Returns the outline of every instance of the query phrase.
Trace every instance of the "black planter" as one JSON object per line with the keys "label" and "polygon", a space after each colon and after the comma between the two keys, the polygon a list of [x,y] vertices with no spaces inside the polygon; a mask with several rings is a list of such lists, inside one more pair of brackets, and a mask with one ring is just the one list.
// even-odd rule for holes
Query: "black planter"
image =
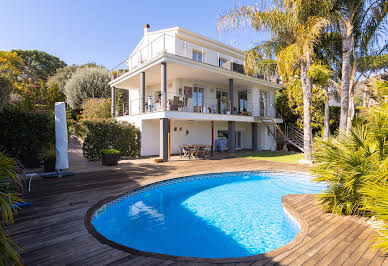
{"label": "black planter", "polygon": [[117,154],[102,154],[102,165],[105,166],[111,166],[118,165],[119,154],[115,153]]}
{"label": "black planter", "polygon": [[54,158],[50,158],[52,159],[48,159],[44,161],[44,172],[51,172],[55,171],[55,169],[56,159]]}
{"label": "black planter", "polygon": [[25,168],[40,168],[41,161],[37,153],[32,153],[26,152],[28,153],[24,153],[22,157],[23,157],[23,164]]}

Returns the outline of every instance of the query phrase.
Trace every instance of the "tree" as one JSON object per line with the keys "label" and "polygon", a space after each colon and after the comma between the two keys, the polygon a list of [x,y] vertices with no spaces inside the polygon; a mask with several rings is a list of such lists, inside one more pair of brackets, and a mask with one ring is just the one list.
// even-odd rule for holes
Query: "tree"
{"label": "tree", "polygon": [[[353,85],[357,67],[357,57],[368,52],[376,43],[378,35],[383,32],[384,20],[388,11],[388,2],[384,0],[378,0],[373,2],[362,0],[336,0],[331,13],[332,25],[336,25],[336,30],[341,33],[342,47],[342,61],[341,94],[340,132],[351,129],[351,120],[353,119],[354,111]],[[387,45],[385,44],[383,50]]]}
{"label": "tree", "polygon": [[22,74],[25,79],[28,79],[34,82],[40,79],[47,81],[47,78],[55,73],[57,69],[62,68],[67,65],[58,58],[45,52],[36,50],[13,50],[10,52],[15,52],[22,58],[24,62],[24,66],[22,70]]}
{"label": "tree", "polygon": [[90,98],[105,98],[109,97],[111,92],[110,88],[108,84],[111,79],[110,73],[106,69],[102,67],[87,67],[83,68],[80,68],[75,71],[65,85],[65,94],[67,101],[71,108],[76,109],[80,109],[83,102]]}
{"label": "tree", "polygon": [[96,67],[98,66],[94,63],[89,63],[79,66],[77,65],[65,66],[61,68],[57,69],[55,73],[49,77],[46,83],[48,86],[52,86],[54,82],[57,86],[59,90],[59,92],[64,93],[64,88],[66,83],[68,79],[70,79],[72,75],[78,68],[89,67]]}
{"label": "tree", "polygon": [[291,81],[295,81],[295,76],[297,68],[300,75],[302,91],[303,91],[304,127],[304,151],[306,160],[311,161],[312,143],[311,112],[312,82],[307,73],[312,63],[314,52],[314,47],[323,29],[327,26],[329,22],[325,17],[331,7],[331,1],[317,1],[313,0],[306,2],[298,1],[284,0],[279,2],[277,6],[270,10],[261,11],[255,6],[246,6],[237,8],[221,17],[218,23],[218,31],[222,28],[235,28],[242,24],[247,23],[256,30],[265,30],[269,31],[274,35],[268,43],[268,46],[275,47],[275,52],[278,59],[278,69],[283,80],[286,84]]}
{"label": "tree", "polygon": [[328,140],[330,132],[330,127],[329,92],[329,80],[332,75],[332,72],[329,66],[322,64],[322,62],[318,61],[312,65],[308,71],[308,76],[313,79],[314,83],[314,86],[318,87],[320,89],[324,92],[324,101],[325,105],[324,110],[324,127],[323,138],[324,140]]}

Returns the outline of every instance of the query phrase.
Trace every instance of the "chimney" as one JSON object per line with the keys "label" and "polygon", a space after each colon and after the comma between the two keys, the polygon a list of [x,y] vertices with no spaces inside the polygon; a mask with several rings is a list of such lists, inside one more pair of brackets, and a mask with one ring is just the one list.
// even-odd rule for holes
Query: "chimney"
{"label": "chimney", "polygon": [[149,33],[150,25],[149,24],[145,24],[144,27],[144,36],[147,35],[148,31]]}

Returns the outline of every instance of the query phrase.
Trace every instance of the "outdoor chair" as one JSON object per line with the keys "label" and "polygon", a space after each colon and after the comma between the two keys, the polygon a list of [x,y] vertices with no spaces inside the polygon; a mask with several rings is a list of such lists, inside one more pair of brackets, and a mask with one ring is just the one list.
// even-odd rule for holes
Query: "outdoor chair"
{"label": "outdoor chair", "polygon": [[182,145],[181,148],[181,158],[184,157],[186,157],[190,159],[192,154],[192,146],[188,145]]}

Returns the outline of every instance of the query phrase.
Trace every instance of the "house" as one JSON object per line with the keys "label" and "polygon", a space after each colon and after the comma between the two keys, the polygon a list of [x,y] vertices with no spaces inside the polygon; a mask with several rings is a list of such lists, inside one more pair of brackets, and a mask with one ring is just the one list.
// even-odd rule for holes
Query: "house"
{"label": "house", "polygon": [[276,142],[273,132],[276,123],[281,123],[282,119],[276,118],[275,99],[275,92],[283,87],[279,84],[256,77],[244,75],[244,61],[245,53],[238,49],[178,27],[165,29],[151,32],[148,23],[144,28],[144,36],[127,60],[126,64],[128,68],[123,74],[116,77],[110,82],[113,99],[118,88],[124,90],[128,96],[123,115],[117,116],[115,102],[112,100],[112,116],[121,121],[127,121],[137,126],[141,132],[141,156],[158,155],[166,161],[169,154],[178,154],[183,144],[206,144],[214,146],[215,140],[223,135],[228,138],[228,151],[233,152],[238,149],[269,150],[276,150]]}

